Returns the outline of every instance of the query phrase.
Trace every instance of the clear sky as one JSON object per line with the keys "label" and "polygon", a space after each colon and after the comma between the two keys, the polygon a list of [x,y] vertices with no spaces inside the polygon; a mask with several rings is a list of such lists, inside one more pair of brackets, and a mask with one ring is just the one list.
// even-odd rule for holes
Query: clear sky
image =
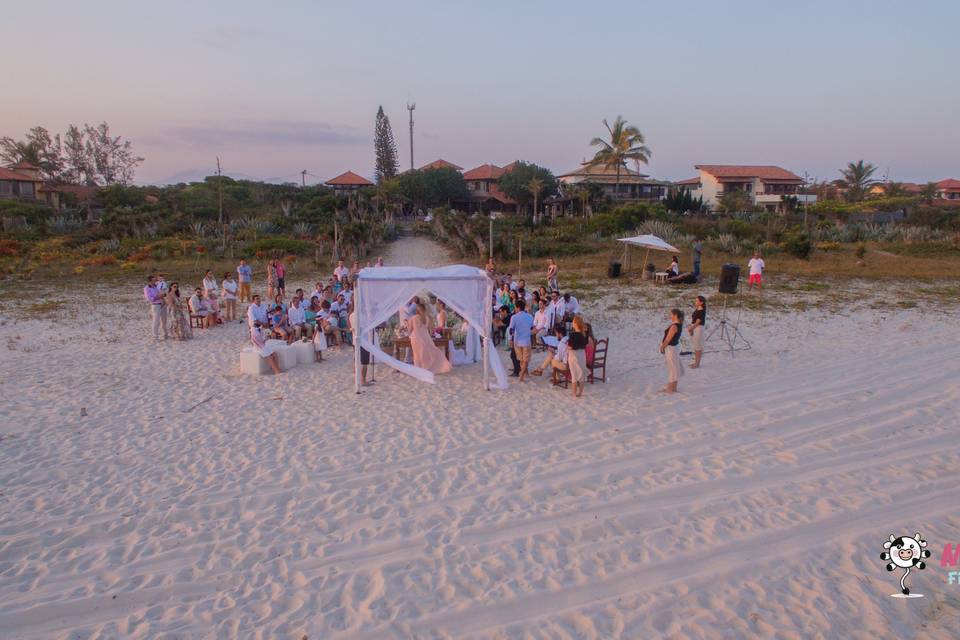
{"label": "clear sky", "polygon": [[898,181],[960,177],[960,1],[796,1],[488,1],[144,2],[138,0],[70,2],[32,1],[4,5],[0,34],[5,69],[0,107],[0,134],[19,138],[34,124],[60,132],[70,123],[107,121],[146,157],[137,181],[153,182],[211,173],[219,154],[229,174],[298,180],[301,168],[326,179],[348,169],[370,176],[373,170],[372,138],[376,109],[381,103],[392,121],[403,169],[409,165],[406,101],[416,101],[415,153],[417,166],[441,156],[467,168],[486,162],[502,164],[520,158],[563,172],[590,155],[589,139],[603,132],[601,120],[621,114],[644,132],[653,154],[648,173],[668,180],[692,177],[696,163],[778,164],[810,178],[833,179],[846,161],[864,158]]}

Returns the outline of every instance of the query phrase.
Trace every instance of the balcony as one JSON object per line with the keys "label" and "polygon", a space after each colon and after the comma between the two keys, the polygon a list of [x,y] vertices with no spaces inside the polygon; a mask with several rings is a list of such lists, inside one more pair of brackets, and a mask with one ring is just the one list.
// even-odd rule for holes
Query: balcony
{"label": "balcony", "polygon": [[782,200],[784,196],[788,196],[795,197],[799,204],[814,204],[817,200],[816,195],[810,194],[779,194],[759,193],[754,195],[754,200],[756,204],[779,204]]}

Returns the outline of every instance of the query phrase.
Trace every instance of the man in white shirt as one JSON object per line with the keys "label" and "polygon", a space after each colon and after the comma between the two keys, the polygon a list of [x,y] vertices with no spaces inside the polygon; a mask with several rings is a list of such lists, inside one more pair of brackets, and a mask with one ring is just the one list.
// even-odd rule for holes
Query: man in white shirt
{"label": "man in white shirt", "polygon": [[762,290],[762,275],[765,264],[759,253],[755,251],[752,258],[748,263],[749,271],[748,289],[752,290],[754,283]]}
{"label": "man in white shirt", "polygon": [[306,298],[308,300],[315,296],[320,300],[324,300],[324,288],[322,282],[315,282],[315,289],[311,292],[310,296]]}
{"label": "man in white shirt", "polygon": [[549,321],[546,301],[540,301],[539,306],[534,316],[535,344],[543,344],[543,338],[551,333],[551,325]]}
{"label": "man in white shirt", "polygon": [[255,321],[259,321],[264,327],[269,326],[266,306],[261,304],[261,297],[258,295],[254,295],[251,303],[247,310],[247,316],[248,326],[252,328]]}
{"label": "man in white shirt", "polygon": [[334,277],[341,283],[345,282],[348,278],[350,273],[349,268],[346,267],[343,260],[339,260],[336,268],[333,273]]}
{"label": "man in white shirt", "polygon": [[[342,293],[337,295],[337,300],[330,305],[330,312],[339,319],[346,319],[348,311],[348,306]],[[340,327],[344,327],[343,322]]]}
{"label": "man in white shirt", "polygon": [[209,308],[205,302],[202,290],[196,287],[194,295],[188,299],[188,307],[192,315],[201,317],[204,328],[210,328],[211,322]]}
{"label": "man in white shirt", "polygon": [[307,325],[304,311],[300,304],[300,300],[295,297],[292,301],[287,313],[288,324],[294,333],[294,338],[299,339],[304,336],[308,337],[312,337],[312,327]]}
{"label": "man in white shirt", "polygon": [[557,291],[553,291],[551,294],[550,312],[552,316],[552,325],[554,325],[562,323],[565,315],[565,303]]}
{"label": "man in white shirt", "polygon": [[564,304],[564,318],[572,320],[572,317],[580,312],[580,306],[577,299],[569,293],[565,293],[563,296]]}
{"label": "man in white shirt", "polygon": [[340,294],[348,306],[351,302],[353,293],[352,290],[352,286],[349,281],[346,281]]}

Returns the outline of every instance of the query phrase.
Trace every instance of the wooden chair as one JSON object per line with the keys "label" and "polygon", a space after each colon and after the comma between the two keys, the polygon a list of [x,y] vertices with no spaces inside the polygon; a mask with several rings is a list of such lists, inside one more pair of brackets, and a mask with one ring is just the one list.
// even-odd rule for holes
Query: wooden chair
{"label": "wooden chair", "polygon": [[204,329],[204,317],[196,314],[190,313],[189,317],[190,319],[190,324],[191,328]]}
{"label": "wooden chair", "polygon": [[609,342],[608,338],[595,341],[595,346],[593,362],[588,365],[588,374],[587,378],[588,382],[592,384],[597,380],[605,383],[606,377],[606,359]]}
{"label": "wooden chair", "polygon": [[564,371],[559,371],[551,366],[551,381],[554,386],[560,386],[565,389],[569,387],[570,382],[572,381],[572,376],[569,368]]}

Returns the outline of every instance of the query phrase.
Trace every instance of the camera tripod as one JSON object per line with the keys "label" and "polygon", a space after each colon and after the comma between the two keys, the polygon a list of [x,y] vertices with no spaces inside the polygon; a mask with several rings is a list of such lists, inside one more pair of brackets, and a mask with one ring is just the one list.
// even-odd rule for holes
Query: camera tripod
{"label": "camera tripod", "polygon": [[[742,296],[739,300],[737,311],[736,321],[728,321],[727,316],[729,294],[723,294],[723,305],[720,321],[706,337],[704,342],[709,342],[712,337],[719,332],[718,338],[726,342],[732,357],[736,350],[747,350],[751,349],[751,345],[739,329],[739,323],[742,311]],[[740,347],[735,346],[738,340],[742,342],[744,346]]]}

